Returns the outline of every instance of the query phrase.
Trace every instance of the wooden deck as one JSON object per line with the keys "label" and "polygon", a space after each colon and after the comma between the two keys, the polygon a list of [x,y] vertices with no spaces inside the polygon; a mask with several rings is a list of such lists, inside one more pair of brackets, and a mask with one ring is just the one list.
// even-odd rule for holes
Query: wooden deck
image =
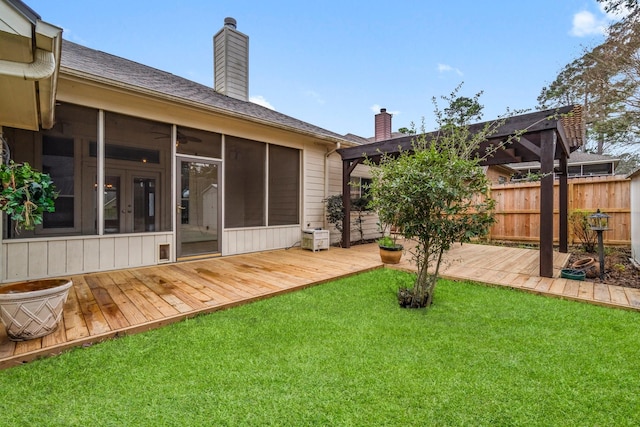
{"label": "wooden deck", "polygon": [[[369,270],[383,267],[379,258],[377,245],[357,245],[349,249],[332,248],[327,251],[312,252],[298,248],[124,270],[73,276],[74,284],[65,305],[62,323],[56,332],[43,338],[16,343],[7,338],[4,328],[0,328],[0,368],[6,368],[42,357],[57,354],[69,348],[92,344],[124,334],[131,334],[163,326],[202,313],[207,313],[310,286]],[[538,278],[538,252],[534,250],[476,245],[458,245],[449,252],[442,276],[453,279],[476,281],[494,285],[515,287],[531,292],[616,307],[640,310],[640,290],[561,279]],[[567,254],[556,254],[554,264],[557,272],[568,260]],[[406,254],[398,268],[414,269]]]}

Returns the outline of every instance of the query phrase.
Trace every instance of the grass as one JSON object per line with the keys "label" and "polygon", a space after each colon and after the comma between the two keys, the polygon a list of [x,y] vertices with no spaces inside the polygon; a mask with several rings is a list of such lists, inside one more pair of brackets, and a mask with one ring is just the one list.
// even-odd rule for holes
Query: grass
{"label": "grass", "polygon": [[229,426],[248,425],[301,426],[522,425],[531,426],[640,425],[640,344],[640,314],[538,296],[506,289],[443,281],[438,286],[434,306],[427,311],[399,309],[394,290],[411,278],[403,273],[382,269],[240,307],[200,317],[146,333],[114,340],[0,372],[0,425],[105,426]]}

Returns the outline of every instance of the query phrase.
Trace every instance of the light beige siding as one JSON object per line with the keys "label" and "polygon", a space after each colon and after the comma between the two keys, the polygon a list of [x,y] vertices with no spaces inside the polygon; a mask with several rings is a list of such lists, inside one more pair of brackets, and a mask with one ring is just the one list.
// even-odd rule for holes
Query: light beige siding
{"label": "light beige siding", "polygon": [[0,281],[5,282],[64,276],[121,268],[130,268],[156,264],[158,260],[158,243],[169,243],[173,246],[173,233],[151,233],[147,235],[88,236],[80,237],[54,238],[45,240],[35,239],[5,240],[2,245],[3,263],[4,267]]}

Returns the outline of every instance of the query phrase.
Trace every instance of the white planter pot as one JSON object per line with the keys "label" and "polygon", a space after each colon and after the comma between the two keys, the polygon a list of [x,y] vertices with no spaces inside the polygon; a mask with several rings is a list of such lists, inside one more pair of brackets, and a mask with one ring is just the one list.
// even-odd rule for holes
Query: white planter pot
{"label": "white planter pot", "polygon": [[0,319],[6,328],[9,339],[16,341],[22,341],[42,337],[55,331],[62,316],[63,307],[72,284],[71,279],[46,279],[37,281],[21,282],[0,286]]}

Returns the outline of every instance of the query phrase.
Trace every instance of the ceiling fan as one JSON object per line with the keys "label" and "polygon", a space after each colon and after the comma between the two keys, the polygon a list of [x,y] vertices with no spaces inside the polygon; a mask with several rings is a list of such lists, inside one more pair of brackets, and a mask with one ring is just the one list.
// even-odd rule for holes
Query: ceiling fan
{"label": "ceiling fan", "polygon": [[[177,133],[177,143],[180,144],[186,144],[189,142],[201,142],[203,141],[199,138],[192,136],[187,135],[179,131]],[[151,132],[154,133],[162,135],[155,138],[156,139],[170,138],[170,135],[165,133],[157,132]]]}

